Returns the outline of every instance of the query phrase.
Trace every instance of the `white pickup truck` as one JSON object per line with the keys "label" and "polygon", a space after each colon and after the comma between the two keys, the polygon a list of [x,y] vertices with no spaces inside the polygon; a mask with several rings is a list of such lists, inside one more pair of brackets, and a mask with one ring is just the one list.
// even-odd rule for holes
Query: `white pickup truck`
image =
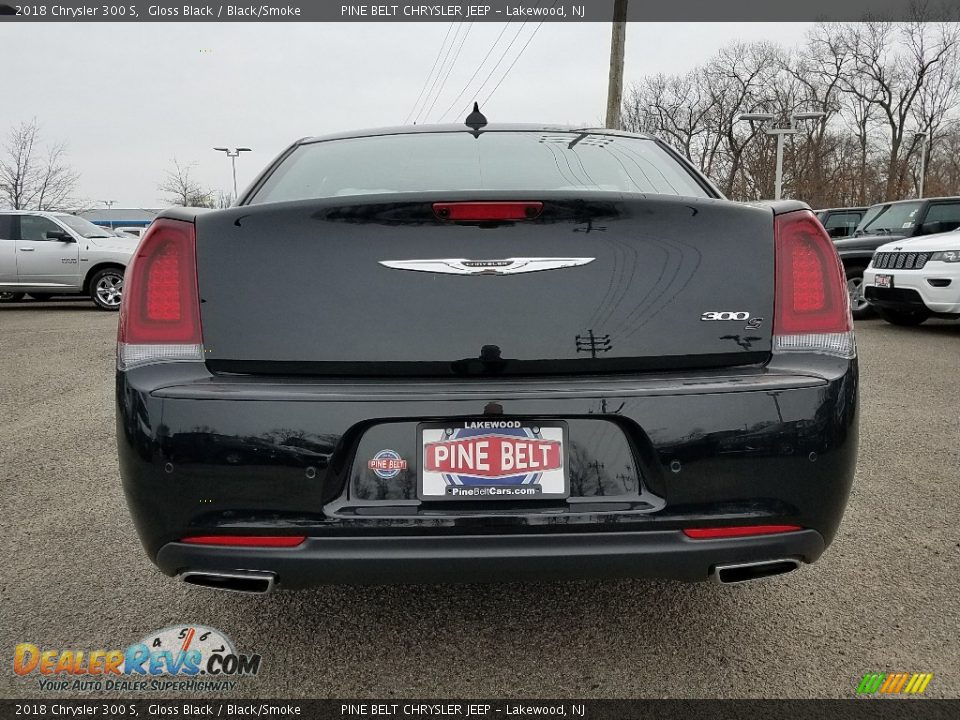
{"label": "white pickup truck", "polygon": [[64,213],[32,211],[0,211],[0,302],[16,302],[22,300],[26,292],[39,301],[54,295],[88,295],[102,310],[119,310],[122,291],[124,271],[138,244],[139,239],[118,237],[80,217]]}

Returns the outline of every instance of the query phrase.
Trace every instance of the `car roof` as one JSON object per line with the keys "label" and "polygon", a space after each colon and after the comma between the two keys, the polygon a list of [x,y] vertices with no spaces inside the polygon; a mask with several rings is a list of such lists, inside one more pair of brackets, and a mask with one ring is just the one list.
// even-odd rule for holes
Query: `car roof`
{"label": "car roof", "polygon": [[823,208],[814,210],[815,213],[826,212],[843,212],[864,211],[869,208],[866,206],[856,206],[852,207],[839,207]]}
{"label": "car roof", "polygon": [[870,207],[922,202],[943,201],[960,201],[960,196],[942,196],[940,197],[931,197],[907,199],[895,201],[885,201],[876,203]]}
{"label": "car roof", "polygon": [[0,214],[25,215],[40,215],[52,217],[58,217],[71,216],[71,214],[66,212],[56,211],[28,210],[10,210],[0,209]]}
{"label": "car roof", "polygon": [[[343,132],[302,138],[297,144],[303,144],[340,139],[395,135],[441,133],[458,133],[473,134],[474,130],[462,123],[453,124],[431,124],[385,127]],[[487,132],[552,132],[600,134],[653,140],[653,136],[610,129],[558,124],[525,124],[521,123],[505,124],[496,124],[490,123],[477,130],[481,134]]]}

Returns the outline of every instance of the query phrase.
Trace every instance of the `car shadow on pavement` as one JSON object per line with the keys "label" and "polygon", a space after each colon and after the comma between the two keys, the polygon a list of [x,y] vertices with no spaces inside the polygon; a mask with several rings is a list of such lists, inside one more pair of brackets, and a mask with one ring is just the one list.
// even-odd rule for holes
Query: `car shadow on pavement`
{"label": "car shadow on pavement", "polygon": [[[236,611],[243,617],[270,617],[268,624],[286,629],[287,644],[270,646],[270,664],[300,665],[305,651],[334,663],[300,685],[297,693],[382,695],[390,689],[421,696],[498,695],[568,697],[630,696],[642,688],[656,696],[677,691],[667,685],[697,686],[690,673],[721,673],[736,662],[731,640],[741,635],[744,603],[765,608],[772,620],[789,612],[794,599],[781,597],[789,580],[775,579],[742,587],[730,587],[707,582],[692,584],[668,581],[623,580],[486,584],[383,586],[330,586],[302,592],[281,592],[257,598],[217,595],[217,619],[222,625]],[[247,646],[268,641],[270,630],[249,628],[236,641]],[[777,637],[762,630],[764,643]],[[296,627],[295,642],[288,631]]]}
{"label": "car shadow on pavement", "polygon": [[31,311],[86,311],[97,312],[106,314],[106,312],[98,308],[92,301],[76,300],[68,300],[66,301],[42,301],[11,303],[0,303],[0,312]]}

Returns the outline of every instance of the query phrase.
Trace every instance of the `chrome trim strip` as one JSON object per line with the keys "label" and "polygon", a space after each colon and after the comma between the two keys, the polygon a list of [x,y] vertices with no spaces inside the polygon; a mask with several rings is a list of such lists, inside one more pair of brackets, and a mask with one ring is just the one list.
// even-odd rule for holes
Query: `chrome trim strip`
{"label": "chrome trim strip", "polygon": [[[751,582],[755,582],[789,573],[795,571],[801,567],[801,562],[794,558],[781,558],[768,560],[743,563],[716,565],[710,576],[711,580],[718,583],[727,585],[740,584]],[[785,563],[792,565],[792,567],[781,572],[776,573],[757,578],[749,578],[744,580],[730,581],[725,581],[720,578],[721,571],[728,570],[734,570],[746,568],[762,568],[766,566],[780,564]]]}
{"label": "chrome trim strip", "polygon": [[434,259],[382,260],[378,264],[394,269],[445,274],[470,275],[506,275],[535,272],[580,266],[593,262],[596,258],[513,257],[515,258],[483,259],[468,259],[464,258]]}
{"label": "chrome trim strip", "polygon": [[[187,584],[210,589],[247,594],[267,594],[273,591],[275,584],[275,573],[260,571],[214,571],[188,570],[178,575],[179,579]],[[267,582],[265,591],[253,591],[243,590],[227,587],[222,587],[188,581],[192,577],[211,577],[227,579],[250,580],[258,580]]]}

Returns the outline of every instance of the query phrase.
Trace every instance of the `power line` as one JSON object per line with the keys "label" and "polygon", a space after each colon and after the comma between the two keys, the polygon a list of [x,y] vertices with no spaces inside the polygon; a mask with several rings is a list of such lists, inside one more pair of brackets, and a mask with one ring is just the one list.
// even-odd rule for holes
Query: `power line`
{"label": "power line", "polygon": [[[506,71],[494,88],[484,100],[482,104],[486,105],[503,81],[505,79],[528,46],[544,23],[546,21],[542,20],[537,26]],[[552,7],[557,4],[558,0],[555,0]]]}
{"label": "power line", "polygon": [[455,107],[488,60],[493,51],[499,43],[510,23],[504,23],[502,28],[496,39],[483,58],[467,82],[449,106],[440,117],[441,123],[454,107]]}
{"label": "power line", "polygon": [[[478,97],[493,75],[502,63],[513,46],[519,37],[527,21],[523,21],[517,31],[505,49],[496,63],[479,86],[474,93],[474,97]],[[471,101],[463,111],[465,113],[470,108]]]}
{"label": "power line", "polygon": [[467,24],[464,34],[451,61],[431,104],[425,115],[425,120],[427,120],[443,91],[445,87],[447,80],[459,57],[466,39],[472,28],[473,22]]}
{"label": "power line", "polygon": [[445,46],[448,38],[453,27],[453,22],[448,25],[447,31],[430,71],[427,76],[413,106],[404,119],[403,124],[407,124],[420,102],[433,74]]}
{"label": "power line", "polygon": [[460,34],[461,24],[457,23],[456,29],[437,70],[437,74],[429,88],[419,111],[414,117],[413,121],[415,125],[424,114],[427,103],[432,95],[437,86],[455,44]]}

